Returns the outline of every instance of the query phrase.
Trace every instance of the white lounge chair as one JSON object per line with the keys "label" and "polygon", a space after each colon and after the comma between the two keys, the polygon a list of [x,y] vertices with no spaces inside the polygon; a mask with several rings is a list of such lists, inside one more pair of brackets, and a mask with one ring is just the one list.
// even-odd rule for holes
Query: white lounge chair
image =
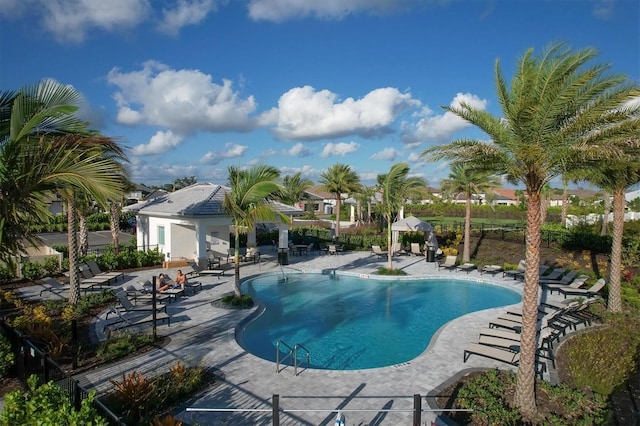
{"label": "white lounge chair", "polygon": [[495,276],[497,273],[502,272],[503,268],[499,265],[484,265],[481,269],[480,271],[481,275],[485,273],[489,273]]}
{"label": "white lounge chair", "polygon": [[521,259],[518,264],[515,270],[507,270],[503,271],[503,277],[505,276],[509,276],[513,277],[514,280],[518,278],[522,278],[524,275],[526,268],[526,261],[523,259]]}
{"label": "white lounge chair", "polygon": [[565,298],[569,295],[576,296],[582,296],[589,297],[597,295],[600,290],[606,285],[606,281],[602,277],[594,284],[588,289],[575,288],[577,289],[567,288],[561,288],[557,290],[562,293]]}
{"label": "white lounge chair", "polygon": [[438,269],[442,268],[446,269],[451,270],[455,269],[456,267],[457,256],[449,255],[447,255],[443,263],[438,263]]}
{"label": "white lounge chair", "polygon": [[420,243],[411,243],[411,254],[417,256],[424,256],[424,254],[422,250],[420,248]]}
{"label": "white lounge chair", "polygon": [[381,247],[378,245],[372,245],[372,254],[373,254],[379,257],[388,257],[388,253],[384,251],[382,251]]}
{"label": "white lounge chair", "polygon": [[477,267],[475,264],[471,263],[465,263],[460,265],[459,265],[456,267],[458,271],[465,271],[468,275],[473,269],[474,271]]}

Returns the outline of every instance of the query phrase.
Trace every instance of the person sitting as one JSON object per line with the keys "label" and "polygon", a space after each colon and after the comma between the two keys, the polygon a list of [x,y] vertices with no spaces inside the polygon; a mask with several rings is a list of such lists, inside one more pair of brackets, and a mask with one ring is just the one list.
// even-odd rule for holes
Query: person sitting
{"label": "person sitting", "polygon": [[160,273],[158,277],[157,284],[157,290],[161,292],[166,290],[170,288],[170,280],[165,273]]}
{"label": "person sitting", "polygon": [[185,286],[187,283],[187,279],[186,275],[183,274],[181,270],[178,270],[177,273],[175,280],[174,280],[177,285],[179,285],[184,291]]}

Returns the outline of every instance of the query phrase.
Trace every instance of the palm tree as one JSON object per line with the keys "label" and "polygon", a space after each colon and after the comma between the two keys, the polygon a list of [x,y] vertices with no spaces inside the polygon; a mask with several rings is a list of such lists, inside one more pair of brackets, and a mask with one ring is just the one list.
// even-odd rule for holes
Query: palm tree
{"label": "palm tree", "polygon": [[234,253],[235,273],[235,279],[234,292],[236,297],[241,297],[239,256],[240,248],[240,233],[246,233],[249,229],[253,229],[258,222],[265,221],[273,222],[278,220],[289,224],[289,219],[278,211],[273,202],[283,188],[278,184],[279,172],[275,167],[264,165],[256,165],[249,169],[244,170],[234,166],[228,166],[228,180],[231,192],[225,193],[223,204],[224,211],[232,217],[235,231],[235,249]]}
{"label": "palm tree", "polygon": [[448,178],[441,181],[441,190],[446,193],[452,194],[456,197],[460,194],[464,194],[466,202],[464,241],[462,262],[470,262],[471,206],[472,196],[481,194],[500,186],[500,179],[489,172],[482,170],[475,169],[467,163],[454,163],[451,167],[451,171]]}
{"label": "palm tree", "polygon": [[585,179],[603,189],[607,198],[610,192],[613,196],[613,222],[612,243],[609,270],[608,310],[612,312],[622,312],[621,290],[622,256],[625,203],[625,191],[631,186],[640,182],[640,161],[637,156],[631,156],[627,161],[601,162],[585,171]]}
{"label": "palm tree", "polygon": [[[538,290],[539,286],[538,269],[540,258],[540,224],[541,190],[550,180],[583,163],[587,157],[593,160],[621,157],[624,151],[621,146],[638,146],[637,142],[627,140],[603,145],[601,131],[613,135],[623,127],[623,114],[616,112],[622,104],[638,95],[638,89],[626,84],[626,76],[607,74],[608,65],[589,66],[589,62],[596,57],[596,52],[590,48],[573,52],[562,44],[549,46],[540,56],[535,56],[531,48],[516,63],[514,75],[510,87],[503,77],[499,62],[495,64],[497,95],[503,116],[499,117],[466,104],[445,108],[478,127],[492,138],[491,142],[461,139],[446,145],[429,147],[421,155],[432,160],[470,161],[507,178],[509,182],[524,184],[527,199],[526,258],[525,282],[523,293],[523,324],[521,336],[521,349],[515,400],[525,420],[533,420],[537,411],[535,396],[535,376]],[[607,129],[601,129],[607,123]]]}
{"label": "palm tree", "polygon": [[36,247],[39,242],[38,234],[29,226],[33,223],[41,223],[50,220],[50,214],[44,200],[46,195],[69,188],[75,188],[85,191],[93,197],[99,199],[103,193],[116,193],[119,187],[118,180],[112,174],[111,161],[102,160],[95,155],[85,155],[85,142],[92,140],[100,146],[107,138],[97,138],[86,131],[87,124],[73,115],[77,108],[73,105],[80,101],[80,95],[70,87],[48,80],[22,89],[18,92],[3,92],[0,96],[0,182],[1,189],[0,200],[1,217],[0,222],[0,259],[12,265],[12,258],[24,251],[23,241]]}
{"label": "palm tree", "polygon": [[320,181],[324,190],[335,195],[336,199],[336,208],[335,212],[336,216],[335,233],[336,237],[339,237],[340,233],[340,215],[342,195],[344,193],[350,193],[358,190],[360,186],[360,177],[352,170],[350,166],[344,164],[336,163],[330,167],[327,171],[321,174]]}
{"label": "palm tree", "polygon": [[308,198],[306,192],[310,188],[314,185],[310,179],[302,178],[302,172],[298,172],[293,175],[288,175],[283,178],[282,184],[282,188],[278,196],[279,200],[288,205],[295,206],[302,200]]}
{"label": "palm tree", "polygon": [[392,256],[393,252],[392,233],[392,225],[406,200],[419,193],[419,189],[426,186],[424,179],[417,177],[409,177],[410,168],[408,164],[404,163],[394,163],[387,174],[382,174],[377,176],[378,190],[380,191],[382,200],[380,206],[381,212],[387,223],[388,270],[393,270]]}

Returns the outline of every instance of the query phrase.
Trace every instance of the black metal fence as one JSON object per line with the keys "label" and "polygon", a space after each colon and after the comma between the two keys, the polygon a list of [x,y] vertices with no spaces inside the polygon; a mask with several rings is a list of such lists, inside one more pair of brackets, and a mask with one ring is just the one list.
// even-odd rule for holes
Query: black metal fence
{"label": "black metal fence", "polygon": [[[15,357],[14,372],[17,378],[26,386],[28,378],[34,375],[38,378],[38,383],[43,384],[52,381],[67,395],[71,404],[79,411],[82,401],[89,396],[89,391],[82,387],[77,380],[67,374],[53,359],[26,336],[9,326],[4,320],[0,319],[0,329],[11,345]],[[106,419],[112,426],[126,426],[122,419],[110,410],[98,400],[94,398],[94,405],[99,414]]]}

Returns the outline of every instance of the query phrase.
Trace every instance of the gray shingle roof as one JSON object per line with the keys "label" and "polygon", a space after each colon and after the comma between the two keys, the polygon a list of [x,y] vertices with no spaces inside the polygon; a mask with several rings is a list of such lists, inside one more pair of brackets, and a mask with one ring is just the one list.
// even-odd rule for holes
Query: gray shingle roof
{"label": "gray shingle roof", "polygon": [[[227,216],[222,206],[225,193],[232,191],[229,187],[211,183],[196,183],[196,184],[183,188],[177,191],[165,194],[153,199],[144,201],[124,207],[123,210],[128,211],[133,211],[141,214],[153,216],[179,216],[196,217]],[[299,215],[305,212],[295,207],[285,205],[281,203],[275,203],[279,211],[288,215]]]}

